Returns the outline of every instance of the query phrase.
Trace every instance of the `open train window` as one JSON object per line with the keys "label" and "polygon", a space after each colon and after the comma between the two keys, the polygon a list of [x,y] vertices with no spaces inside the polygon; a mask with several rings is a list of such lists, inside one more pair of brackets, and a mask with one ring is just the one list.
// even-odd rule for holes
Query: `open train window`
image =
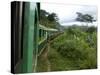
{"label": "open train window", "polygon": [[39,39],[41,39],[41,29],[39,29]]}

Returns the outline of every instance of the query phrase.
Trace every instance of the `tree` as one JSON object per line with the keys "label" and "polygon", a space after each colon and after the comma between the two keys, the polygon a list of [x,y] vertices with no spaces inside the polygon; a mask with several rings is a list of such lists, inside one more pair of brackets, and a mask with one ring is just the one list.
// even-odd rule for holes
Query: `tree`
{"label": "tree", "polygon": [[49,14],[49,13],[44,10],[40,10],[40,19],[46,18]]}
{"label": "tree", "polygon": [[83,21],[83,14],[79,12],[75,13],[78,15],[76,19],[76,21],[84,22]]}
{"label": "tree", "polygon": [[48,18],[49,21],[58,21],[58,17],[57,17],[56,13],[52,13],[50,14],[49,14],[47,18]]}
{"label": "tree", "polygon": [[40,10],[40,24],[41,24],[47,27],[53,28],[60,29],[61,26],[60,25],[58,21],[58,15],[57,17],[56,13],[50,13],[45,10]]}
{"label": "tree", "polygon": [[83,14],[79,12],[75,13],[78,15],[76,19],[76,21],[85,22],[86,22],[88,26],[88,23],[92,23],[92,22],[97,20],[93,20],[95,19],[91,16],[93,15],[88,14]]}
{"label": "tree", "polygon": [[97,32],[97,28],[95,26],[91,26],[90,28],[89,26],[87,32],[90,33]]}

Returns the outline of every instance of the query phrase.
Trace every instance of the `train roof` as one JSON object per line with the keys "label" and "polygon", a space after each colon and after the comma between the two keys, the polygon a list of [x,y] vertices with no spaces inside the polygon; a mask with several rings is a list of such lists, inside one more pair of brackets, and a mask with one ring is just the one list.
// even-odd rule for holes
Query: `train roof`
{"label": "train roof", "polygon": [[52,28],[48,28],[44,26],[39,24],[39,28],[47,31],[59,31],[56,29]]}

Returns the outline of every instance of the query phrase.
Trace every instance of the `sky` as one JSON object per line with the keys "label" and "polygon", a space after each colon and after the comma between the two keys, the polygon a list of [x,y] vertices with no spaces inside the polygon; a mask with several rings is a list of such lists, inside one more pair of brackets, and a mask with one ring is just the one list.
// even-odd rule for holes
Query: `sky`
{"label": "sky", "polygon": [[[92,6],[88,5],[90,6],[86,5],[79,5],[65,4],[59,4],[55,3],[57,4],[53,3],[41,3],[41,9],[43,9],[50,13],[54,13],[52,12],[56,13],[59,19],[59,22],[60,24],[65,26],[66,25],[79,24],[81,24],[79,22],[75,21],[75,19],[77,16],[76,12],[80,12],[84,14],[89,14],[93,16],[95,20],[96,19],[97,21],[97,7],[96,6]],[[98,23],[94,23],[95,25]]]}

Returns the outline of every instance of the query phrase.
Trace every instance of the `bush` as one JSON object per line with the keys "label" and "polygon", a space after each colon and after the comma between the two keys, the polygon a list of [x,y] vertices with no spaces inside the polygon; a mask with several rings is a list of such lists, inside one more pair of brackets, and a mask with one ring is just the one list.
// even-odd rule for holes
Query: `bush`
{"label": "bush", "polygon": [[93,48],[88,48],[87,51],[88,49],[88,54],[86,59],[82,60],[80,63],[80,69],[90,69],[97,68],[97,54],[95,49]]}
{"label": "bush", "polygon": [[[69,61],[71,65],[72,68],[70,69],[87,69],[96,68],[97,66],[97,34],[98,33],[94,32],[91,34],[87,32],[84,32],[78,29],[72,29],[70,28],[64,32],[65,33],[56,38],[52,44],[51,45],[52,48],[58,52],[61,56],[61,57],[65,59],[65,61]],[[90,38],[87,38],[88,37]]]}
{"label": "bush", "polygon": [[77,62],[75,65],[79,66],[80,69],[84,69],[85,67],[85,69],[90,68],[96,68],[97,64],[96,66],[97,62],[96,57],[97,59],[96,55],[96,51],[95,48],[90,48],[87,43],[81,40],[82,41],[72,40],[67,40],[60,46],[59,47],[58,51],[64,58],[68,58],[67,59],[72,61],[73,62]]}
{"label": "bush", "polygon": [[[86,55],[86,48],[89,46],[87,44],[83,43],[83,41],[80,42],[75,40],[66,40],[63,44],[59,46],[58,52],[61,53],[61,54],[63,57],[68,58],[74,60],[85,59]],[[84,48],[83,49],[83,47],[84,47]]]}

